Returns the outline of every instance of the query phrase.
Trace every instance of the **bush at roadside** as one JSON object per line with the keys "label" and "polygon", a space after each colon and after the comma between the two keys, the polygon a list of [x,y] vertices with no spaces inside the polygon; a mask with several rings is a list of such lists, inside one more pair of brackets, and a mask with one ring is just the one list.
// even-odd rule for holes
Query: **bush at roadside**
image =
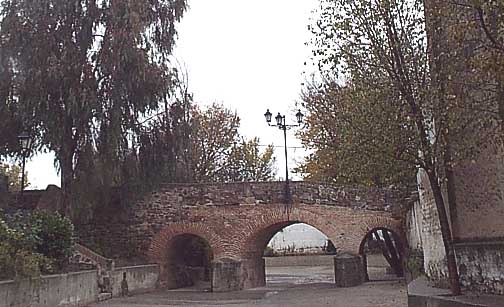
{"label": "bush at roadside", "polygon": [[0,215],[0,280],[13,278],[15,279],[38,276],[43,273],[52,273],[63,268],[72,252],[73,244],[73,226],[68,219],[58,214],[43,212],[33,212],[28,219],[12,219],[7,223],[6,218]]}

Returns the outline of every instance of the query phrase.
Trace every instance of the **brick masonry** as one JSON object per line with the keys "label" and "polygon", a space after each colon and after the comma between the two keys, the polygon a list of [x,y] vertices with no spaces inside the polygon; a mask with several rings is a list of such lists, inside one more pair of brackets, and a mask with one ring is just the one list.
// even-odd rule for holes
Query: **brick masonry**
{"label": "brick masonry", "polygon": [[284,197],[285,184],[281,182],[262,183],[198,184],[167,184],[138,202],[122,210],[127,212],[113,211],[116,215],[123,216],[123,220],[117,219],[107,225],[100,224],[80,225],[82,241],[101,240],[101,244],[113,247],[115,257],[128,257],[133,255],[161,265],[161,277],[167,280],[173,277],[174,264],[169,261],[171,253],[170,246],[176,237],[185,234],[191,234],[202,238],[211,246],[214,262],[228,258],[240,262],[242,278],[240,287],[247,288],[264,284],[264,265],[262,261],[263,250],[274,234],[286,226],[296,223],[306,223],[318,229],[329,237],[340,251],[357,254],[362,240],[370,230],[381,227],[390,229],[399,235],[403,233],[399,217],[404,201],[402,194],[390,189],[350,188],[302,182],[291,183],[293,205],[289,212],[285,212]]}

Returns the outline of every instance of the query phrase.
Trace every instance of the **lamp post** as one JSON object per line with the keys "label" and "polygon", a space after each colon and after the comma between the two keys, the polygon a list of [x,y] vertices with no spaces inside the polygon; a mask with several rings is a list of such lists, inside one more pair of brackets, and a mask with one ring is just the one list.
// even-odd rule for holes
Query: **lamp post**
{"label": "lamp post", "polygon": [[294,127],[298,127],[301,125],[304,115],[299,109],[295,116],[298,124],[289,124],[291,125],[286,124],[286,119],[285,115],[278,114],[275,118],[276,124],[271,124],[272,118],[272,113],[267,109],[266,113],[264,114],[267,124],[272,127],[277,127],[281,130],[283,130],[284,138],[284,143],[285,165],[285,198],[287,206],[287,212],[291,203],[289,184],[288,158],[286,136],[286,131]]}
{"label": "lamp post", "polygon": [[31,145],[32,140],[29,134],[26,131],[18,135],[18,139],[22,152],[21,150],[22,156],[22,165],[21,186],[21,194],[23,193],[25,185],[25,172],[26,156],[28,155]]}

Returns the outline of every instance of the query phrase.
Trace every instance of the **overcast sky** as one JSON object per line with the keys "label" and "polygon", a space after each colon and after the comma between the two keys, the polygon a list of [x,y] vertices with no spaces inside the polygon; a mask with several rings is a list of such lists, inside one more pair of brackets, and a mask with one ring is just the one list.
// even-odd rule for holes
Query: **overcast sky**
{"label": "overcast sky", "polygon": [[[314,10],[319,0],[189,0],[190,8],[179,25],[179,37],[174,54],[176,58],[186,66],[189,74],[189,86],[194,95],[195,101],[202,104],[221,103],[237,112],[241,119],[240,133],[250,138],[256,136],[261,137],[261,143],[283,146],[283,135],[281,131],[267,126],[263,115],[268,107],[275,116],[279,112],[287,115],[288,120],[294,122],[295,102],[299,100],[301,85],[305,78],[302,72],[306,70],[304,63],[310,55],[310,48],[304,45],[310,38],[307,26]],[[31,184],[30,188],[44,188],[49,184],[59,184],[59,178],[54,169],[52,154],[40,155],[28,162],[27,167]],[[302,149],[289,148],[289,168],[295,167],[295,161],[300,161],[305,153]],[[283,178],[285,173],[283,153],[283,147],[275,148],[279,176]],[[299,147],[300,143],[294,137],[294,130],[288,132],[288,146]]]}

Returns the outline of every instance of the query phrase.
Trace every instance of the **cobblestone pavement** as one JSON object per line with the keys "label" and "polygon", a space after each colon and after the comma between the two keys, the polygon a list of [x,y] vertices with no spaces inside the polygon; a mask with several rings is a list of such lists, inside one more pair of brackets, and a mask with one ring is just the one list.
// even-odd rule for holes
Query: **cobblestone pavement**
{"label": "cobblestone pavement", "polygon": [[300,306],[314,307],[319,306],[350,307],[400,307],[407,306],[407,299],[406,286],[402,280],[387,280],[371,282],[357,287],[347,288],[339,288],[334,285],[331,267],[279,267],[268,269],[267,287],[227,293],[213,293],[195,289],[166,290],[124,298],[117,298],[90,306],[111,307],[151,307],[174,306],[230,306],[234,307],[249,306],[291,306],[295,307]]}

